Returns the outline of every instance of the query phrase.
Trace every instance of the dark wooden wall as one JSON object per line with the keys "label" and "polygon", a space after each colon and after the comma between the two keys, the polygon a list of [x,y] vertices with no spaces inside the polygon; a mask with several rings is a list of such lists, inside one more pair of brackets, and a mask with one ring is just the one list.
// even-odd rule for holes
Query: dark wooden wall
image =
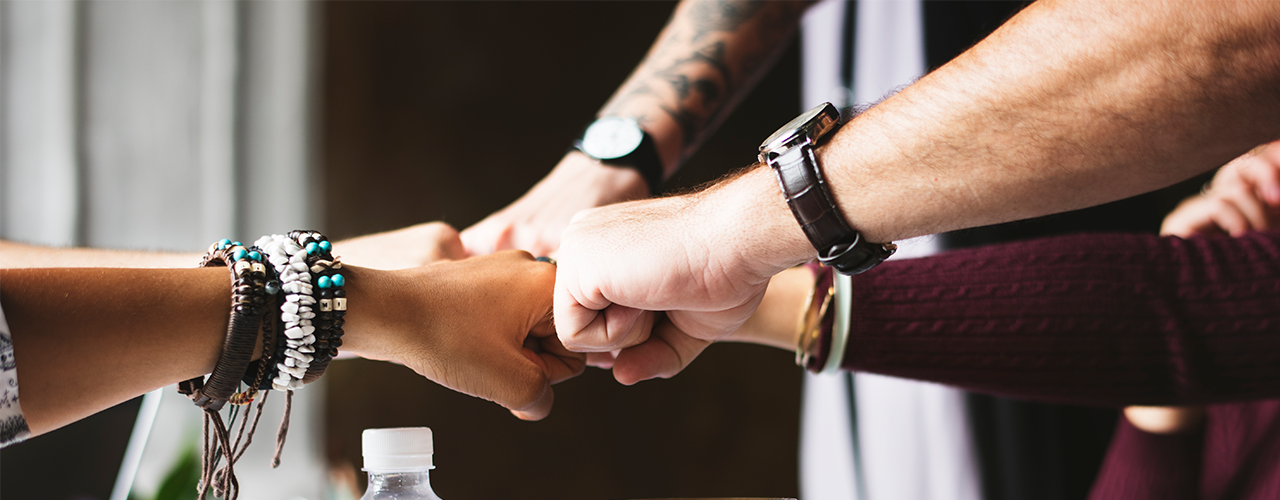
{"label": "dark wooden wall", "polygon": [[[323,4],[323,161],[326,184],[326,231],[337,238],[442,219],[461,229],[514,200],[552,168],[581,129],[640,60],[675,6],[671,2],[331,2]],[[454,393],[397,366],[363,361],[336,363],[329,371],[327,432],[331,457],[338,464],[360,465],[359,433],[363,428],[426,425],[436,432],[436,490],[447,499],[601,499],[683,496],[796,496],[800,374],[787,352],[730,343],[713,347],[675,379],[622,387],[606,372],[590,369],[587,374],[556,387],[556,409],[544,422],[522,423],[494,404]],[[799,112],[798,51],[794,48],[669,187],[691,186],[752,162],[758,142]]]}

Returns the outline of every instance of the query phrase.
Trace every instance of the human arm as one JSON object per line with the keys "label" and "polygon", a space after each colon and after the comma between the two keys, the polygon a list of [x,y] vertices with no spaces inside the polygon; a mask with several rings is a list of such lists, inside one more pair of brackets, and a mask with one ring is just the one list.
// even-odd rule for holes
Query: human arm
{"label": "human arm", "polygon": [[[0,270],[0,302],[12,333],[22,407],[33,434],[42,434],[146,392],[212,371],[221,350],[230,310],[230,283],[225,269],[183,269],[61,268]],[[552,268],[522,253],[508,252],[486,257],[394,272],[344,266],[350,307],[347,314],[343,350],[364,357],[401,363],[422,375],[455,390],[498,402],[524,418],[541,418],[551,409],[552,393],[549,385],[577,374],[582,368],[581,358],[558,347],[549,320]]]}
{"label": "human arm", "polygon": [[[617,116],[635,118],[655,140],[666,178],[674,174],[750,90],[783,51],[809,3],[795,1],[687,0],[679,5],[643,61],[599,111],[597,117]],[[553,254],[559,246],[560,234],[577,211],[648,196],[651,188],[635,170],[603,165],[575,150],[565,155],[551,172],[520,199],[464,231],[462,237],[472,255],[510,248],[524,249],[539,255]]]}
{"label": "human arm", "polygon": [[[893,260],[853,278],[851,326],[841,368],[955,385],[970,390],[1032,400],[1112,406],[1135,404],[1198,404],[1279,396],[1280,351],[1271,327],[1280,317],[1280,231],[1264,231],[1238,237],[1159,237],[1151,235],[1083,234],[960,250],[918,259]],[[795,349],[796,329],[791,319],[760,321],[770,315],[797,318],[812,280],[808,271],[800,267],[777,275],[756,314],[731,339]]]}
{"label": "human arm", "polygon": [[[453,260],[467,257],[456,230],[444,222],[429,222],[395,230],[338,241],[335,246],[347,262],[363,267],[391,270],[422,266],[441,260]],[[0,240],[0,268],[96,267],[161,268],[186,268],[195,266],[202,256],[198,253],[160,252],[90,248],[61,248],[26,244]]]}
{"label": "human arm", "polygon": [[[879,242],[1036,216],[1094,205],[1165,186],[1220,164],[1280,134],[1280,8],[1275,2],[1175,2],[1109,3],[1058,1],[1034,3],[965,54],[845,125],[817,154],[833,196],[846,219],[869,240]],[[615,363],[641,379],[674,374],[707,344],[730,333],[748,317],[770,276],[816,255],[781,198],[771,171],[758,166],[712,190],[683,197],[593,209],[565,231],[556,301],[557,326],[562,342],[579,350],[613,350],[629,346],[646,351],[629,362],[626,349]],[[676,328],[654,330],[653,340],[636,322],[636,310],[663,311]],[[647,260],[644,274],[633,271],[639,259]],[[629,246],[641,234],[651,241]],[[592,253],[602,248],[615,249],[611,254]]]}
{"label": "human arm", "polygon": [[0,240],[0,268],[84,267],[172,268],[190,268],[199,262],[201,255],[197,253],[166,252],[133,250],[122,250],[76,247],[52,247]]}

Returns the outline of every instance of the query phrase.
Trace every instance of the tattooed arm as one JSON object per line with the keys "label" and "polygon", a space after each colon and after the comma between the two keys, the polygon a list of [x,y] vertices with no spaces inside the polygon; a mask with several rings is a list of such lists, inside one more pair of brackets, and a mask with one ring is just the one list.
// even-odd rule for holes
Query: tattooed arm
{"label": "tattooed arm", "polygon": [[682,161],[693,153],[707,135],[712,132],[754,85],[785,47],[809,3],[796,2],[686,1],[681,4],[644,61],[603,108],[598,115],[635,117],[655,139],[668,177],[678,169]]}
{"label": "tattooed arm", "polygon": [[[644,60],[597,115],[635,117],[654,139],[664,167],[664,176],[669,178],[743,98],[785,48],[809,3],[793,1],[685,0],[678,7]],[[568,153],[552,172],[516,202],[464,231],[461,236],[469,252],[477,255],[508,248],[522,248],[540,256],[552,253],[559,247],[560,233],[577,211],[647,196],[649,187],[635,170],[602,166],[579,152]]]}

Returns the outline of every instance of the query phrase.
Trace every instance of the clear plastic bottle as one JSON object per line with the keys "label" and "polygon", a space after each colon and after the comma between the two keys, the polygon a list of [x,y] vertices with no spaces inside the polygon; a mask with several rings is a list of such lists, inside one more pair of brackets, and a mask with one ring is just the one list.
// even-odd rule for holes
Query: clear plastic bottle
{"label": "clear plastic bottle", "polygon": [[368,474],[368,488],[360,500],[442,500],[433,492],[429,479],[429,472],[433,467],[433,442],[431,429],[424,427],[408,428],[366,429],[362,435],[364,469]]}

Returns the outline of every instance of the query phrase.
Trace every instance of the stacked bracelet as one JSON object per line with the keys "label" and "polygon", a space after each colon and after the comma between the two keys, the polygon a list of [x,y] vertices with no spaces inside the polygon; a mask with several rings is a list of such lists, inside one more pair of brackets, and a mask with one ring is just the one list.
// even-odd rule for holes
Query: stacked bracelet
{"label": "stacked bracelet", "polygon": [[265,236],[257,242],[268,253],[268,259],[279,273],[284,297],[281,303],[280,319],[283,331],[276,346],[276,360],[270,386],[277,390],[298,389],[321,375],[342,344],[343,327],[346,308],[345,277],[337,271],[343,268],[340,260],[332,255],[332,244],[320,233],[312,231],[294,231],[286,235]]}
{"label": "stacked bracelet", "polygon": [[[232,466],[242,452],[239,435],[232,444],[228,427],[223,421],[220,410],[229,401],[235,404],[245,404],[253,399],[257,389],[252,385],[245,393],[236,392],[242,379],[246,377],[264,313],[269,308],[271,296],[275,294],[273,270],[262,262],[264,257],[257,247],[245,247],[240,243],[225,239],[212,244],[199,266],[225,265],[229,269],[232,280],[231,310],[227,336],[217,362],[207,381],[201,376],[179,383],[179,391],[190,397],[195,404],[204,410],[202,468],[198,488],[200,500],[205,498],[212,484],[216,496],[232,500],[237,497],[239,491]],[[223,458],[227,463],[222,469],[214,470]],[[243,436],[245,420],[241,420],[240,432]],[[257,408],[260,417],[262,406],[261,402]],[[232,423],[237,414],[233,410]]]}
{"label": "stacked bracelet", "polygon": [[304,260],[312,277],[313,289],[313,297],[316,301],[315,310],[316,316],[312,322],[315,327],[312,359],[302,380],[304,384],[319,378],[324,372],[332,358],[336,356],[341,345],[346,307],[345,277],[338,272],[342,267],[341,261],[332,254],[332,245],[324,236],[317,232],[309,231],[294,231],[289,234],[290,239],[298,242],[304,249],[306,256]]}
{"label": "stacked bracelet", "polygon": [[302,245],[284,235],[272,235],[261,238],[257,242],[267,253],[268,259],[279,275],[283,299],[280,303],[281,334],[274,347],[275,364],[272,368],[272,389],[283,391],[302,388],[302,381],[310,362],[315,328],[312,324],[314,304],[312,278],[305,260],[306,252]]}
{"label": "stacked bracelet", "polygon": [[267,302],[269,270],[262,262],[262,254],[255,248],[247,248],[239,243],[224,239],[212,245],[202,261],[200,266],[224,265],[228,267],[232,280],[232,309],[223,349],[213,371],[207,381],[201,376],[179,383],[179,390],[190,397],[196,405],[210,411],[217,411],[234,395],[249,365],[257,339],[259,324]]}
{"label": "stacked bracelet", "polygon": [[[278,432],[273,466],[277,466],[288,427],[292,391],[319,377],[342,344],[343,325],[346,308],[345,277],[338,272],[343,264],[331,253],[332,245],[322,234],[311,231],[295,231],[285,235],[263,236],[251,247],[225,239],[212,244],[200,266],[225,265],[230,270],[232,281],[232,311],[222,352],[210,378],[197,377],[179,384],[179,389],[204,410],[204,435],[199,499],[204,499],[211,484],[215,495],[233,500],[239,495],[233,467],[245,449],[240,445],[248,418],[246,414],[233,443],[219,410],[228,402],[238,405],[252,403],[259,390],[274,389],[286,392],[285,412]],[[264,394],[243,444],[246,448],[257,426],[266,398]],[[259,361],[250,361],[261,327],[263,351]],[[249,387],[243,392],[236,391],[242,381]],[[217,470],[218,463],[224,459],[227,465]],[[231,421],[234,425],[237,413],[232,411]]]}

